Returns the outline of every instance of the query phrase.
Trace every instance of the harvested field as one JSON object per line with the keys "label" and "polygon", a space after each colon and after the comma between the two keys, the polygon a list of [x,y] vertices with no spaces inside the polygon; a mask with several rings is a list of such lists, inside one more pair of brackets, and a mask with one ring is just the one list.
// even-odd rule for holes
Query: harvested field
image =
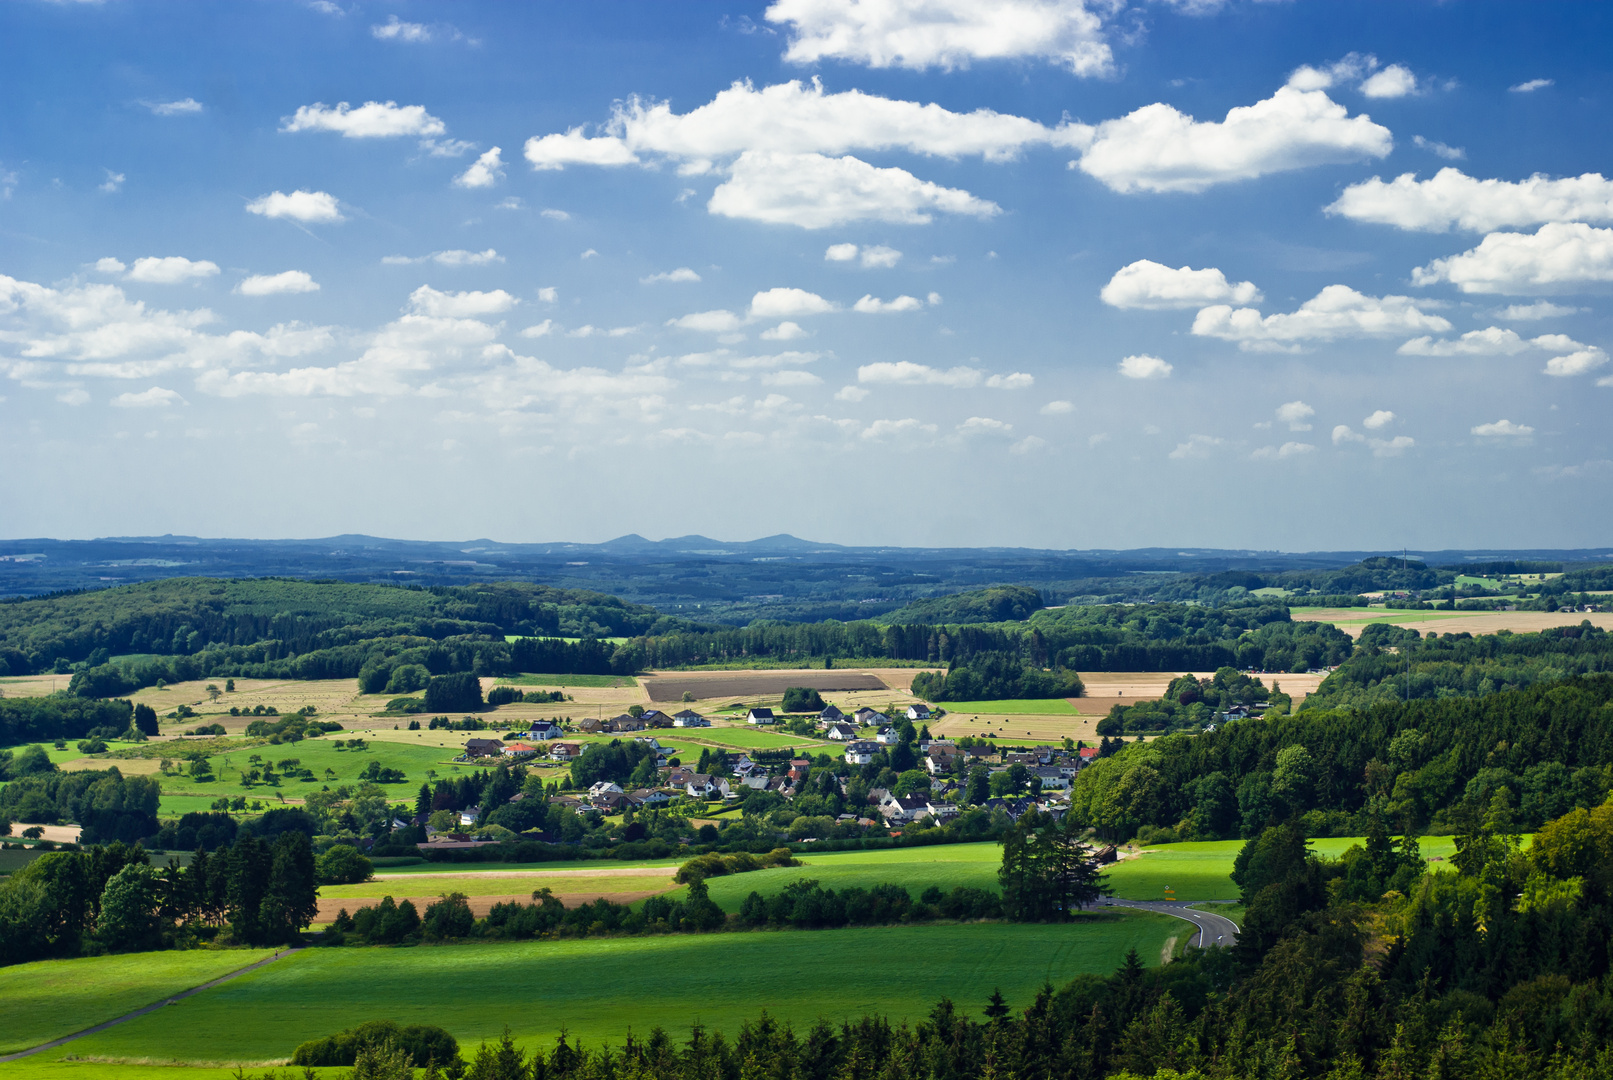
{"label": "harvested field", "polygon": [[1576,626],[1585,620],[1603,629],[1613,629],[1613,613],[1525,612],[1393,611],[1378,609],[1345,608],[1300,610],[1292,611],[1294,621],[1328,622],[1353,637],[1358,637],[1365,627],[1374,623],[1383,623],[1414,629],[1420,632],[1491,634],[1504,630],[1520,633],[1529,633],[1564,626]]}
{"label": "harvested field", "polygon": [[878,675],[865,671],[831,669],[827,670],[771,670],[763,671],[659,674],[643,677],[641,681],[651,700],[657,702],[679,702],[687,691],[697,700],[722,699],[740,700],[780,694],[790,687],[805,687],[825,692],[886,691],[890,685]]}
{"label": "harvested field", "polygon": [[[333,921],[340,910],[345,909],[350,915],[360,907],[379,905],[384,895],[391,895],[399,903],[408,898],[422,914],[428,905],[440,900],[440,893],[404,896],[390,891],[384,892],[377,891],[378,895],[367,897],[320,897],[315,922],[323,924]],[[630,904],[669,890],[673,886],[669,884],[661,888],[609,892],[594,890],[579,892],[555,891],[554,895],[568,908],[574,908],[594,901],[602,897],[615,903]],[[467,898],[467,904],[476,917],[485,917],[497,903],[531,904],[531,890],[526,892],[497,895],[472,895]]]}

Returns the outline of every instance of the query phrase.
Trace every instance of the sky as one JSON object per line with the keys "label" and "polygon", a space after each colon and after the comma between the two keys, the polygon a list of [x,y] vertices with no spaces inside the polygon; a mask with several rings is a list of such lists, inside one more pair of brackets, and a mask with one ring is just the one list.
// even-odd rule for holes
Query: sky
{"label": "sky", "polygon": [[1076,548],[1176,545],[1293,550],[1593,546],[1613,540],[1613,364],[1608,364],[1613,237],[1607,4],[1334,0],[778,0],[756,3],[10,2],[0,14],[0,537],[197,534],[269,538],[364,533],[404,538],[598,541],[626,533],[743,539],[783,532],[835,543]]}

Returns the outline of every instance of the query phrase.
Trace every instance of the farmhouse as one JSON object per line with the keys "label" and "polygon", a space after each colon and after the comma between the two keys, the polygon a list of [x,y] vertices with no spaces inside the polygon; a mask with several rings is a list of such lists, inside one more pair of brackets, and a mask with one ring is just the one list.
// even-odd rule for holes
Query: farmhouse
{"label": "farmhouse", "polygon": [[711,722],[693,710],[685,709],[673,715],[673,726],[677,728],[688,728],[711,727]]}
{"label": "farmhouse", "polygon": [[850,724],[842,723],[833,723],[828,726],[825,732],[825,738],[837,741],[849,741],[857,738],[857,729]]}
{"label": "farmhouse", "polygon": [[869,764],[880,748],[877,743],[866,740],[854,740],[847,744],[845,752],[845,760],[849,763],[855,765],[862,765]]}
{"label": "farmhouse", "polygon": [[777,722],[774,713],[770,708],[762,707],[755,707],[748,711],[746,717],[747,723],[754,725],[771,725]]}
{"label": "farmhouse", "polygon": [[547,721],[534,721],[526,735],[527,737],[536,740],[545,741],[562,738],[563,734],[561,727],[557,724]]}
{"label": "farmhouse", "polygon": [[916,721],[926,721],[931,718],[931,710],[925,703],[915,703],[907,707],[906,711],[906,715],[909,720]]}

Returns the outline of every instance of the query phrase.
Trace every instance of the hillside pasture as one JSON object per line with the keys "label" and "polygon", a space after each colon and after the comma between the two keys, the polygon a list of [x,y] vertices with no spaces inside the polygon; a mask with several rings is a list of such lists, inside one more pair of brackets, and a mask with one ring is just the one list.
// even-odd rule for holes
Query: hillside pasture
{"label": "hillside pasture", "polygon": [[[943,994],[976,1016],[997,987],[1012,1005],[1025,1007],[1045,980],[1060,985],[1078,973],[1112,973],[1132,946],[1151,961],[1181,923],[1150,912],[1092,915],[1073,925],[973,924],[737,933],[425,947],[308,949],[161,1011],[44,1054],[23,1076],[69,1075],[68,1068],[49,1065],[67,1054],[106,1062],[262,1062],[287,1058],[298,1043],[376,1018],[444,1025],[472,1052],[478,1040],[496,1038],[507,1023],[519,1042],[547,1048],[561,1028],[587,1043],[620,1043],[630,1028],[640,1038],[659,1025],[680,1042],[695,1021],[735,1037],[741,1022],[765,1011],[802,1029],[821,1016],[833,1021],[878,1011],[896,1023],[921,1019]],[[24,991],[5,1004],[26,1012],[34,1008]],[[96,1076],[119,1075],[98,1065]]]}

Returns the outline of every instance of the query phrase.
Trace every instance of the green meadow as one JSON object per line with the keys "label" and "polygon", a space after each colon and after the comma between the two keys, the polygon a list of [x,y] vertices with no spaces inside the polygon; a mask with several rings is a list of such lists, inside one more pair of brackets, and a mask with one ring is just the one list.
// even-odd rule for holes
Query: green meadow
{"label": "green meadow", "polygon": [[0,1056],[80,1031],[257,962],[272,954],[272,950],[196,950],[43,961],[0,968]]}
{"label": "green meadow", "polygon": [[[741,1022],[765,1010],[802,1028],[821,1016],[834,1020],[878,1011],[895,1022],[920,1020],[943,995],[976,1016],[997,987],[1012,1005],[1026,1006],[1044,980],[1059,985],[1079,973],[1111,973],[1134,946],[1147,963],[1157,963],[1166,939],[1181,932],[1179,921],[1147,912],[1098,914],[1069,925],[973,924],[806,931],[783,931],[403,948],[308,949],[166,1009],[4,1068],[4,1075],[39,1077],[144,1075],[108,1067],[118,1062],[265,1062],[289,1057],[297,1043],[372,1019],[441,1024],[470,1048],[509,1026],[519,1041],[547,1047],[562,1027],[585,1042],[620,1042],[630,1028],[640,1037],[658,1025],[680,1040],[695,1021],[735,1036]],[[40,1032],[59,1011],[16,984],[0,996],[0,1009]],[[68,1055],[100,1060],[91,1072],[58,1061]],[[102,1016],[120,1007],[97,999],[80,1006]],[[79,984],[100,987],[100,980],[80,978]],[[186,1080],[203,1074],[187,1068]]]}
{"label": "green meadow", "polygon": [[498,685],[553,687],[558,688],[625,688],[638,686],[636,677],[628,676],[571,674],[522,674],[496,679]]}
{"label": "green meadow", "polygon": [[1049,699],[1017,699],[965,702],[944,702],[939,704],[950,715],[974,714],[1009,715],[1077,715],[1077,710],[1065,698]]}

